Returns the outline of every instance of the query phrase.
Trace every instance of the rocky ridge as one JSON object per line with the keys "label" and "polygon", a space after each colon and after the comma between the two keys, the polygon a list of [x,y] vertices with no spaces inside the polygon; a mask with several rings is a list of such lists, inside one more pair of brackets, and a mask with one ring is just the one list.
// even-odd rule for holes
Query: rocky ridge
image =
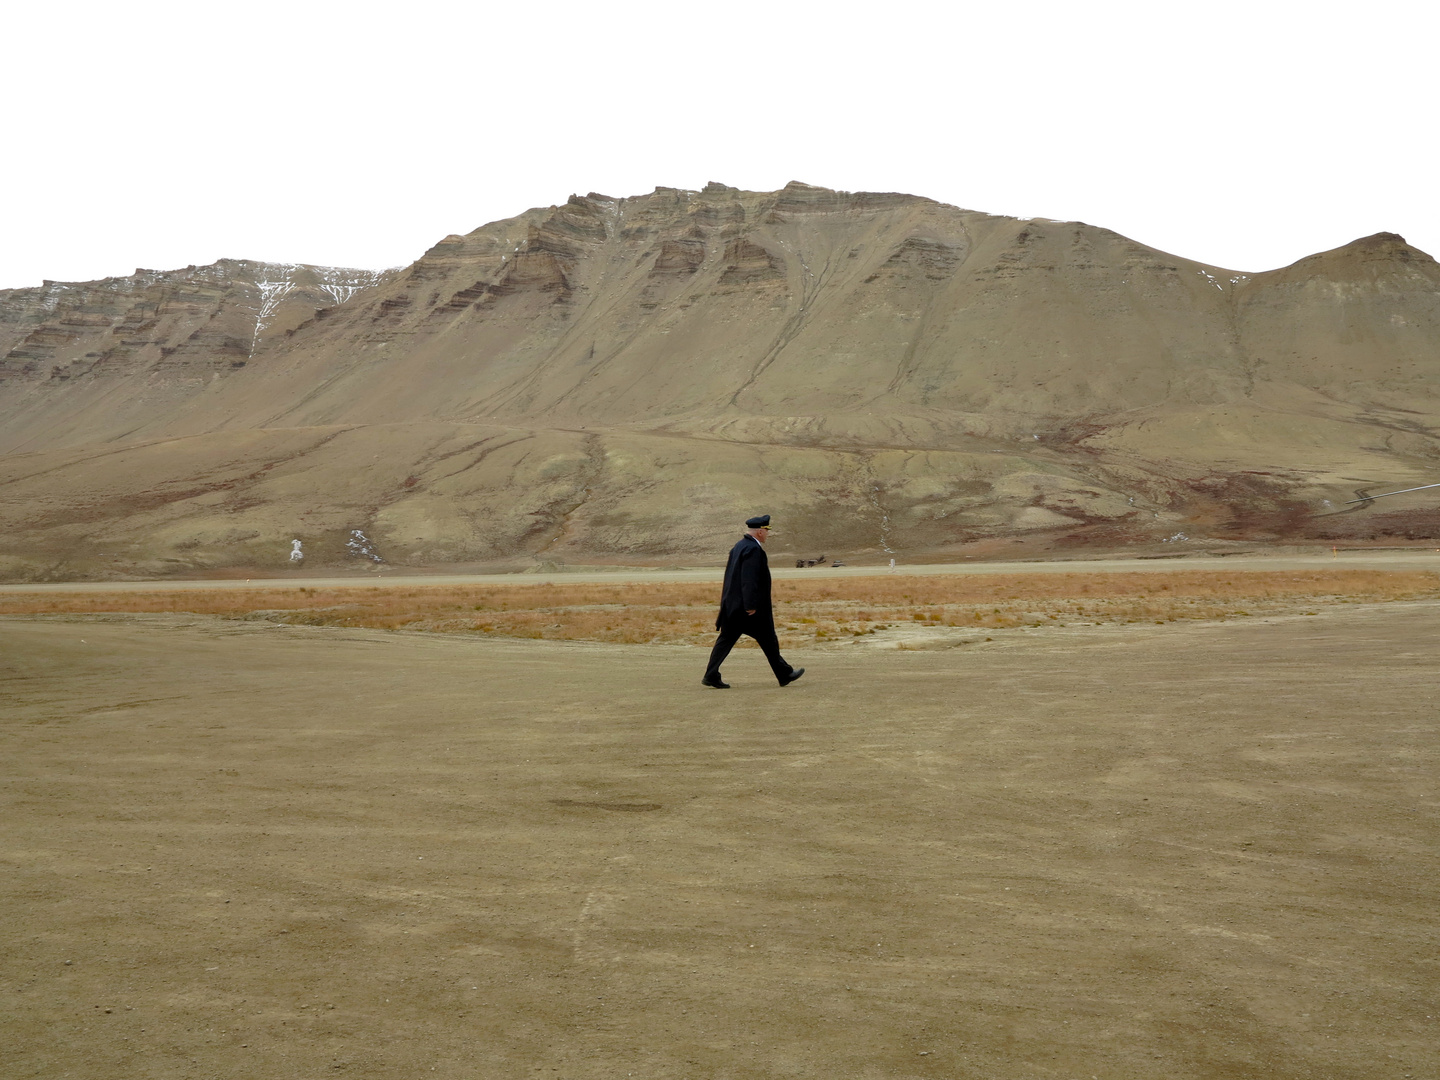
{"label": "rocky ridge", "polygon": [[1440,527],[1423,500],[1339,514],[1354,491],[1432,478],[1440,369],[1440,266],[1398,236],[1383,233],[1267,273],[1244,274],[1177,258],[1086,223],[1000,218],[905,195],[837,192],[795,183],[776,193],[745,192],[718,184],[620,199],[593,193],[440,241],[410,268],[381,274],[225,261],[210,267],[0,293],[0,476],[17,511],[8,517],[10,574],[119,573],[275,563],[301,537],[317,559],[344,559],[344,536],[360,528],[392,562],[433,565],[528,559],[552,562],[667,558],[711,552],[755,505],[781,511],[796,550],[959,558],[1023,540],[1034,549],[1080,550],[1162,544],[1422,538]]}
{"label": "rocky ridge", "polygon": [[211,265],[174,271],[136,270],[132,276],[80,283],[45,282],[37,288],[0,291],[0,382],[11,386],[35,382],[63,383],[90,378],[131,379],[171,375],[187,380],[244,367],[256,352],[320,308],[343,304],[387,279],[393,272],[265,263],[226,259]]}

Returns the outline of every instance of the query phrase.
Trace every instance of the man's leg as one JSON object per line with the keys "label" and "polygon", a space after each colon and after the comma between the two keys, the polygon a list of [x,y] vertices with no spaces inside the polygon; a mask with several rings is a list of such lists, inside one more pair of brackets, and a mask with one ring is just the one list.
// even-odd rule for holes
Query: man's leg
{"label": "man's leg", "polygon": [[793,668],[780,654],[778,639],[772,620],[764,620],[753,618],[747,620],[746,632],[756,640],[770,665],[778,681],[783,685],[789,681]]}
{"label": "man's leg", "polygon": [[718,681],[720,677],[720,667],[744,631],[738,623],[732,622],[722,625],[708,662],[704,678],[707,681]]}

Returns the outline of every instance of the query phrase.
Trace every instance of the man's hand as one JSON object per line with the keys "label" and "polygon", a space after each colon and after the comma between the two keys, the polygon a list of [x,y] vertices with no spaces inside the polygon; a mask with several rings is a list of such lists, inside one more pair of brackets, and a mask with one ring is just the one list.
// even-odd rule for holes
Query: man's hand
{"label": "man's hand", "polygon": [[750,616],[754,616],[756,614],[756,610],[749,610],[745,613]]}

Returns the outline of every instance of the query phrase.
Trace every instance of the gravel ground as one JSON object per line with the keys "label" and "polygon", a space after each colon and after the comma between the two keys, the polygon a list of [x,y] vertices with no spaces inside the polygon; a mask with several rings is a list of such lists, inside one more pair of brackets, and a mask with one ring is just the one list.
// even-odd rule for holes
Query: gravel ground
{"label": "gravel ground", "polygon": [[736,652],[725,668],[731,691],[701,689],[702,649],[455,637],[274,625],[175,615],[0,619],[0,1021],[5,1078],[588,1078],[1317,1078],[1440,1076],[1436,881],[1440,879],[1434,658],[1440,645],[1440,603],[1420,601],[1233,622],[1054,629],[935,651],[809,649],[791,656],[808,674],[781,691],[755,651]]}

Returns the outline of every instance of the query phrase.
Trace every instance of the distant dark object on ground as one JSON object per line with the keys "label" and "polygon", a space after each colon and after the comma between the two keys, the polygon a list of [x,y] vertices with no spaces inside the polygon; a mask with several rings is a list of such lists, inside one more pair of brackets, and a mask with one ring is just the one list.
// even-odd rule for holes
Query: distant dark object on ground
{"label": "distant dark object on ground", "polygon": [[826,556],[823,555],[815,559],[796,559],[796,568],[813,567],[819,565],[824,565],[826,562]]}

